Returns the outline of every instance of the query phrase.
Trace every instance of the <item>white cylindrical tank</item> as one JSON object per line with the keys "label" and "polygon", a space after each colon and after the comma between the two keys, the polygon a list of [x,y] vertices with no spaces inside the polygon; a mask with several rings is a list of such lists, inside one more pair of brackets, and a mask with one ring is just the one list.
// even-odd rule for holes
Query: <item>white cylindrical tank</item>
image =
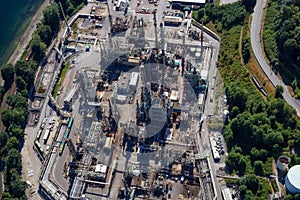
{"label": "white cylindrical tank", "polygon": [[278,160],[277,159],[277,164],[276,164],[278,169],[283,172],[286,172],[288,168],[288,164],[290,163],[290,158],[286,156],[280,156]]}
{"label": "white cylindrical tank", "polygon": [[289,170],[285,179],[285,185],[287,190],[292,194],[300,193],[300,165],[295,165],[297,166],[294,166]]}

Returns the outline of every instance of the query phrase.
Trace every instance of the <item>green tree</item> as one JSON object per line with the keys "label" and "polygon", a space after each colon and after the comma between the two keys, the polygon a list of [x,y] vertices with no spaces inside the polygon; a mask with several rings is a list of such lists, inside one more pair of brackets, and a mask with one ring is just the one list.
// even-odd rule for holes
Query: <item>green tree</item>
{"label": "green tree", "polygon": [[60,0],[55,0],[56,4],[57,3],[61,2],[64,10],[66,12],[67,16],[69,16],[75,13],[73,12],[82,4],[86,2],[83,0],[62,0],[58,1]]}
{"label": "green tree", "polygon": [[7,109],[3,111],[2,116],[2,120],[4,124],[7,127],[11,125],[9,124],[14,124],[18,126],[23,126],[25,122],[26,108],[16,108],[12,109]]}
{"label": "green tree", "polygon": [[242,6],[243,4],[248,12],[253,12],[253,10],[256,4],[256,0],[242,0]]}
{"label": "green tree", "polygon": [[32,80],[34,76],[36,68],[33,63],[27,62],[22,60],[17,62],[15,66],[16,71],[16,75],[22,77],[24,81],[28,83],[29,82],[33,82]]}
{"label": "green tree", "polygon": [[276,117],[276,121],[280,123],[287,128],[292,126],[292,127],[296,128],[295,127],[293,123],[296,121],[292,120],[294,115],[296,114],[296,111],[290,106],[282,99],[272,99],[271,101],[270,99],[268,111],[269,115],[273,115]]}
{"label": "green tree", "polygon": [[243,156],[242,156],[238,163],[237,172],[238,175],[243,176],[245,174],[247,165],[247,159]]}
{"label": "green tree", "polygon": [[254,170],[256,175],[263,176],[264,174],[264,165],[262,161],[255,161],[254,164]]}
{"label": "green tree", "polygon": [[243,37],[242,42],[242,55],[244,62],[244,63],[248,63],[248,62],[250,58],[250,45],[249,47],[250,42],[249,38]]}
{"label": "green tree", "polygon": [[8,156],[7,154],[6,160],[5,167],[6,165],[6,170],[9,169],[14,168],[18,169],[21,168],[21,155],[18,150],[14,149],[12,149],[8,151]]}
{"label": "green tree", "polygon": [[5,146],[8,139],[8,136],[6,132],[0,132],[0,147],[3,148]]}
{"label": "green tree", "polygon": [[291,85],[294,91],[295,90],[296,90],[298,86],[297,79],[296,78],[292,81]]}
{"label": "green tree", "polygon": [[0,132],[0,156],[3,156],[6,152],[6,148],[5,150],[6,143],[8,139],[8,134],[5,132]]}
{"label": "green tree", "polygon": [[52,32],[57,32],[59,27],[60,18],[59,13],[59,8],[57,4],[55,3],[52,4],[52,5],[45,8],[43,12],[44,22],[45,25],[49,25],[51,28]]}
{"label": "green tree", "polygon": [[244,178],[243,177],[240,181],[241,184],[246,185],[248,189],[252,191],[253,194],[256,194],[259,189],[260,185],[260,181],[259,181],[258,177],[253,174],[248,174],[250,175],[246,175]]}
{"label": "green tree", "polygon": [[254,146],[251,150],[251,155],[250,153],[251,160],[260,160],[265,161],[268,156],[269,156],[269,152],[267,150],[263,149],[258,149],[255,147]]}
{"label": "green tree", "polygon": [[19,140],[15,137],[10,137],[7,142],[6,144],[6,148],[7,150],[14,149],[18,149],[19,145]]}
{"label": "green tree", "polygon": [[299,200],[300,198],[300,194],[288,194],[284,196],[284,199],[287,200]]}
{"label": "green tree", "polygon": [[16,181],[12,181],[10,186],[10,190],[11,190],[12,197],[20,199],[26,199],[25,193],[26,187],[26,185],[24,181],[18,180],[14,180]]}
{"label": "green tree", "polygon": [[289,39],[284,42],[284,48],[288,50],[293,50],[297,48],[298,48],[298,46],[297,41],[293,38],[291,39]]}
{"label": "green tree", "polygon": [[27,88],[27,84],[25,80],[20,76],[16,77],[16,84],[18,91],[21,91],[26,89]]}
{"label": "green tree", "polygon": [[4,177],[6,177],[5,181],[6,179],[6,183],[9,187],[11,183],[11,182],[17,180],[21,179],[18,177],[20,177],[17,169],[15,168],[8,169],[10,168],[6,169],[5,174],[6,172],[6,176]]}
{"label": "green tree", "polygon": [[295,165],[299,165],[300,163],[300,157],[299,157],[295,154],[293,154],[290,156],[291,160],[291,161],[289,165],[291,167]]}
{"label": "green tree", "polygon": [[27,89],[24,89],[19,91],[22,96],[26,98],[28,98],[29,94]]}
{"label": "green tree", "polygon": [[7,103],[11,106],[17,108],[27,108],[28,105],[27,98],[23,97],[20,93],[15,93],[17,94],[13,94],[7,97]]}
{"label": "green tree", "polygon": [[51,27],[48,25],[41,25],[38,29],[37,31],[39,36],[40,36],[40,38],[42,41],[43,42],[47,45],[49,45],[52,39],[52,34]]}
{"label": "green tree", "polygon": [[2,194],[2,200],[11,200],[12,198],[10,193],[6,191]]}
{"label": "green tree", "polygon": [[271,132],[267,134],[266,133],[264,140],[266,145],[270,146],[268,147],[270,148],[274,146],[276,144],[282,145],[284,141],[284,139],[281,132]]}
{"label": "green tree", "polygon": [[32,40],[31,42],[31,46],[33,55],[33,59],[38,62],[45,56],[46,48],[46,46],[42,41],[39,35],[35,35]]}
{"label": "green tree", "polygon": [[275,98],[283,98],[282,95],[284,90],[282,86],[281,85],[277,85],[275,89]]}
{"label": "green tree", "polygon": [[247,190],[245,195],[244,196],[244,200],[256,200],[257,199],[257,195],[256,197],[250,190]]}
{"label": "green tree", "polygon": [[236,117],[240,112],[239,107],[235,106],[234,106],[231,111],[230,114],[230,118],[232,119]]}
{"label": "green tree", "polygon": [[245,110],[245,106],[247,101],[247,93],[239,84],[235,83],[231,84],[227,87],[226,88],[227,91],[226,92],[228,98],[228,102],[230,106],[231,107],[236,106],[239,108],[240,112],[243,112]]}
{"label": "green tree", "polygon": [[10,137],[15,137],[20,139],[23,138],[24,134],[24,130],[23,129],[20,125],[17,125],[13,123],[9,125],[7,129],[7,133],[8,132]]}
{"label": "green tree", "polygon": [[10,64],[6,64],[1,67],[1,76],[3,79],[5,83],[5,86],[3,86],[7,89],[9,88],[14,80],[15,69],[14,65]]}
{"label": "green tree", "polygon": [[226,164],[226,166],[230,173],[233,173],[231,172],[236,171],[237,174],[242,176],[245,173],[247,164],[247,159],[240,153],[235,151],[234,147],[229,153],[227,158],[225,162]]}
{"label": "green tree", "polygon": [[242,197],[244,197],[247,191],[248,190],[246,185],[240,185],[238,189],[239,189],[240,195]]}

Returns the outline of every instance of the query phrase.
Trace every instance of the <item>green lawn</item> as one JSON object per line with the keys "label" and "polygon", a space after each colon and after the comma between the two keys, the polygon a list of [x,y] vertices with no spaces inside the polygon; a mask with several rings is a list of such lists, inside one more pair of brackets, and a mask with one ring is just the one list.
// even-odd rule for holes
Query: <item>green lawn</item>
{"label": "green lawn", "polygon": [[64,67],[63,67],[59,76],[59,79],[55,86],[54,90],[53,90],[52,94],[54,98],[56,97],[59,90],[61,86],[62,81],[63,81],[70,66],[70,61],[68,61]]}

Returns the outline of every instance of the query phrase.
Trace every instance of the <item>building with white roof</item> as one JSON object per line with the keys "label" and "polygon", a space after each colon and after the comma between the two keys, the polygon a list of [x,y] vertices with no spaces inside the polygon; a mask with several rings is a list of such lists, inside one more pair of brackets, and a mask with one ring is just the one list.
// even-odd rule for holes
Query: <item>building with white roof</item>
{"label": "building with white roof", "polygon": [[129,88],[130,86],[131,91],[135,91],[138,83],[139,77],[139,73],[137,72],[132,72],[131,75],[131,79],[129,83]]}
{"label": "building with white roof", "polygon": [[174,90],[171,91],[170,99],[173,103],[174,102],[178,101],[179,96],[179,92]]}
{"label": "building with white roof", "polygon": [[107,165],[101,164],[97,164],[95,170],[96,173],[101,173],[106,174],[107,170]]}
{"label": "building with white roof", "polygon": [[206,0],[172,0],[172,3],[181,3],[183,5],[197,5],[204,6],[206,2]]}
{"label": "building with white roof", "polygon": [[208,70],[201,70],[201,74],[200,77],[201,75],[201,80],[202,80],[206,82],[207,82],[208,76]]}

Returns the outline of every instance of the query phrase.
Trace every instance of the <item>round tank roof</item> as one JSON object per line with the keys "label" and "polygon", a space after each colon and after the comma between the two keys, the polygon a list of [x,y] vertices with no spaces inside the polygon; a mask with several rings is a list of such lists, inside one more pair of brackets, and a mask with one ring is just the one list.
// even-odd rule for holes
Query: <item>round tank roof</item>
{"label": "round tank roof", "polygon": [[289,182],[293,188],[294,192],[296,188],[298,194],[299,192],[300,194],[300,165],[296,165],[291,168],[290,169],[287,174],[287,178]]}

